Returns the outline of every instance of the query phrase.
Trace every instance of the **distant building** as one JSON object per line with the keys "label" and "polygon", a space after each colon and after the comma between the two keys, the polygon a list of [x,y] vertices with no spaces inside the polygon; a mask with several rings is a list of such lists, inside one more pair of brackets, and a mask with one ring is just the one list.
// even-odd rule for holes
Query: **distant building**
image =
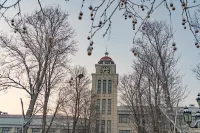
{"label": "distant building", "polygon": [[[24,120],[22,115],[15,115],[3,114],[1,115],[0,116],[0,133],[21,133],[23,122],[24,124]],[[71,118],[69,118],[61,116],[56,116],[56,117],[49,131],[49,133],[68,133],[68,129],[70,132],[72,128],[72,122]],[[42,116],[41,115],[37,115],[32,118],[32,119],[30,127],[28,132],[31,133],[40,133],[41,131],[42,120]],[[52,116],[47,116],[47,124],[48,126],[51,120]],[[83,133],[81,130],[77,133]]]}

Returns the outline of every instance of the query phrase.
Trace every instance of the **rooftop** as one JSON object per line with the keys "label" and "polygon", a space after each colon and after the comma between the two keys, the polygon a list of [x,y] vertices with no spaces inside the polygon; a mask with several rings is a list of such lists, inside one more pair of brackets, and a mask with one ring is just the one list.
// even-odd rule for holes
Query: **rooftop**
{"label": "rooftop", "polygon": [[114,64],[114,62],[111,57],[108,56],[109,53],[107,52],[105,52],[105,56],[101,58],[99,62],[97,63],[100,64]]}

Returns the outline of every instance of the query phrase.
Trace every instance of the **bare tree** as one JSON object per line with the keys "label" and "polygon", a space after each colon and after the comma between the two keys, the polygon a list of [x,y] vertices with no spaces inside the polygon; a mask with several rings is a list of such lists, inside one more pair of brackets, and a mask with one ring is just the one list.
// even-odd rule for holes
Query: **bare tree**
{"label": "bare tree", "polygon": [[100,112],[98,112],[96,104],[96,99],[97,95],[92,93],[91,91],[87,93],[89,94],[84,98],[84,102],[81,110],[80,121],[84,133],[96,133],[96,128],[94,124],[95,122],[96,124],[96,120],[100,117]]}
{"label": "bare tree", "polygon": [[[167,129],[162,126],[166,124],[169,127],[170,122],[162,111],[163,108],[167,113],[167,114],[171,119],[174,118],[173,112],[174,112],[173,108],[175,107],[177,102],[182,100],[184,98],[185,90],[182,86],[181,77],[177,71],[176,66],[178,60],[179,59],[175,58],[174,52],[176,49],[173,42],[173,50],[170,49],[170,44],[172,40],[172,34],[169,29],[165,22],[160,22],[154,21],[146,24],[145,28],[141,32],[143,37],[138,39],[135,43],[137,47],[134,51],[134,53],[138,58],[133,65],[133,74],[122,77],[120,88],[122,95],[122,102],[130,109],[137,126],[139,132],[149,132],[160,133]],[[169,123],[161,123],[161,121],[168,122]],[[150,125],[145,126],[148,122]],[[141,128],[140,126],[144,126]]]}
{"label": "bare tree", "polygon": [[65,92],[66,99],[70,99],[66,102],[62,103],[62,111],[66,114],[70,116],[71,114],[72,118],[72,133],[75,133],[76,130],[78,130],[78,126],[81,115],[84,115],[81,113],[85,111],[84,108],[86,105],[84,104],[88,104],[88,99],[90,96],[89,89],[90,79],[85,68],[81,66],[74,66],[76,67],[72,68],[70,74],[71,74],[71,78],[65,88],[66,88],[64,94]]}
{"label": "bare tree", "polygon": [[137,129],[138,133],[144,133],[146,132],[145,123],[148,121],[145,121],[145,114],[146,110],[144,107],[148,104],[146,104],[145,93],[143,77],[143,69],[140,70],[142,71],[138,71],[132,74],[122,76],[120,82],[119,86],[120,94],[122,105],[123,105],[130,111],[129,118],[132,125],[136,125],[135,128]]}
{"label": "bare tree", "polygon": [[[195,11],[195,15],[193,19],[194,25],[197,29],[200,28],[200,16],[199,18],[200,12],[200,8],[199,11],[198,9],[196,13]],[[197,64],[196,68],[194,69],[193,70],[193,71],[196,75],[197,80],[200,80],[200,64]],[[198,43],[198,42],[195,43],[196,47],[198,47],[199,49],[200,45]],[[198,37],[199,40],[200,38],[200,36],[196,36]]]}
{"label": "bare tree", "polygon": [[[80,0],[80,12],[78,18],[80,20],[84,17],[83,12],[84,8],[88,8],[91,12],[90,16],[92,21],[91,28],[89,32],[88,40],[91,40],[90,45],[94,44],[93,43],[92,41],[95,34],[102,29],[104,30],[103,38],[106,35],[111,33],[111,28],[113,23],[114,23],[113,19],[112,19],[114,15],[121,15],[121,12],[125,20],[130,19],[132,20],[132,26],[133,30],[136,30],[133,39],[133,44],[139,32],[137,31],[141,30],[152,14],[161,10],[161,12],[167,11],[169,13],[165,15],[169,17],[170,23],[168,24],[172,25],[172,21],[171,15],[175,12],[180,11],[181,16],[182,20],[182,24],[184,29],[188,27],[193,35],[198,44],[199,43],[198,36],[197,38],[197,34],[199,31],[199,25],[195,25],[192,18],[193,12],[200,8],[200,2],[197,0],[182,0],[178,1],[164,0],[151,0],[153,1],[145,0],[140,1],[130,0],[104,0],[100,2],[98,1],[92,2],[88,2],[84,0]],[[16,7],[16,15],[12,17],[15,19],[16,18],[21,17],[22,12],[20,4],[24,1],[22,0],[17,0],[13,2],[13,1],[9,0],[5,0],[1,2],[0,3],[0,12],[1,16],[0,17],[4,17],[10,26],[11,25],[6,13],[9,9]],[[43,8],[44,6],[41,0],[35,0],[40,8],[40,12],[41,10],[43,13]],[[88,51],[90,56],[91,54],[92,49],[89,45]],[[177,6],[181,8],[181,10],[176,10]],[[62,0],[67,2],[71,0],[69,0]],[[159,7],[164,7],[159,9],[158,11]]]}
{"label": "bare tree", "polygon": [[193,70],[193,71],[196,75],[197,80],[200,80],[200,64],[197,64],[196,68],[194,69]]}
{"label": "bare tree", "polygon": [[4,60],[1,65],[0,82],[0,90],[9,89],[21,89],[25,90],[30,97],[30,101],[28,107],[28,109],[25,115],[25,120],[27,123],[24,127],[24,132],[26,133],[31,121],[29,121],[32,117],[36,101],[39,95],[44,94],[43,121],[43,125],[42,132],[45,132],[46,121],[47,107],[49,99],[50,93],[54,90],[59,89],[58,85],[60,85],[63,83],[67,73],[68,66],[68,55],[75,53],[76,49],[74,38],[74,31],[69,24],[67,20],[68,14],[62,11],[61,11],[59,7],[53,8],[54,7],[50,7],[42,9],[44,10],[32,14],[24,16],[22,20],[14,20],[14,27],[16,34],[11,36],[2,33],[0,36],[0,45],[3,50]]}
{"label": "bare tree", "polygon": [[[170,91],[175,88],[173,87],[180,87],[180,79],[181,77],[179,76],[175,66],[176,66],[178,59],[175,58],[174,54],[177,49],[174,42],[173,43],[172,33],[166,23],[167,22],[160,21],[162,22],[153,21],[155,22],[150,22],[145,24],[145,29],[141,30],[142,35],[142,39],[138,39],[136,43],[137,48],[136,48],[135,52],[138,52],[138,60],[140,60],[146,63],[150,66],[152,70],[150,70],[158,75],[155,77],[159,77],[159,78],[161,85],[162,90],[164,95],[163,95],[166,107],[171,110],[173,110],[171,105],[172,101],[170,95]],[[171,48],[169,47],[173,47],[173,50],[169,49]],[[178,85],[176,84],[174,83],[178,83]],[[172,46],[171,45],[172,42]]]}
{"label": "bare tree", "polygon": [[[140,1],[130,0],[104,0],[100,2],[91,2],[87,4],[91,4],[86,6],[86,9],[88,6],[90,11],[91,9],[91,15],[90,13],[92,23],[88,38],[87,39],[91,42],[88,44],[92,45],[93,43],[93,38],[99,31],[104,30],[103,35],[104,38],[108,33],[110,36],[112,28],[112,24],[115,23],[112,19],[114,15],[122,15],[119,13],[122,13],[123,18],[126,20],[130,19],[132,23],[132,29],[136,31],[135,32],[133,36],[133,46],[134,48],[134,43],[139,34],[138,34],[140,30],[144,28],[146,22],[147,23],[148,22],[151,15],[158,11],[158,7],[162,7],[161,12],[165,10],[169,13],[165,15],[169,17],[169,22],[171,28],[172,24],[172,18],[171,16],[178,6],[179,5],[180,5],[181,11],[182,25],[185,30],[188,27],[197,42],[195,43],[199,43],[199,41],[197,37],[197,33],[199,32],[199,26],[196,26],[193,22],[192,16],[194,11],[198,9],[199,9],[200,5],[199,1],[193,0],[195,1],[182,0],[178,1],[162,0],[151,0],[153,1],[145,0]],[[82,17],[84,17],[83,12],[84,7],[87,3],[87,2],[83,0],[81,7],[81,10],[79,14],[79,20],[82,20]],[[88,48],[88,52],[92,52],[89,46]]]}
{"label": "bare tree", "polygon": [[[54,124],[56,124],[56,120],[61,118],[59,117],[61,117],[59,113],[62,104],[65,100],[63,94],[65,88],[60,84],[58,84],[58,86],[54,88],[53,86],[51,89],[51,93],[47,96],[45,91],[46,91],[45,89],[40,92],[40,94],[37,99],[34,114],[36,114],[36,112],[43,114],[42,117],[42,131],[43,133],[47,133],[51,130],[51,126]],[[47,97],[48,98],[48,102],[47,99]],[[46,102],[47,101],[47,104]]]}

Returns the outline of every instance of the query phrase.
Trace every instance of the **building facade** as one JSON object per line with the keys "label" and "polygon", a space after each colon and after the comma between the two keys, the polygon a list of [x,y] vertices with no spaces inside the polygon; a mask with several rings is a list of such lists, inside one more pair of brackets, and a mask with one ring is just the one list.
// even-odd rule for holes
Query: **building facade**
{"label": "building facade", "polygon": [[96,132],[102,131],[100,132],[102,133],[133,133],[133,129],[131,129],[129,123],[128,114],[124,113],[123,108],[117,106],[118,100],[117,96],[118,92],[117,85],[118,87],[119,76],[116,71],[116,65],[113,60],[109,57],[107,52],[106,52],[104,57],[101,58],[99,62],[95,65],[95,69],[96,69],[95,73],[92,73],[92,92],[97,95],[96,96],[96,103],[98,112],[101,114],[99,119],[96,122]]}
{"label": "building facade", "polygon": [[[13,115],[7,114],[4,114],[0,115],[0,133],[22,133],[22,126],[24,122],[23,116],[21,115]],[[31,124],[28,130],[29,133],[40,133],[41,131],[42,120],[42,116],[40,115],[36,115],[38,116],[34,116],[31,122]],[[62,133],[64,129],[63,128],[63,127],[57,125],[62,125],[59,123],[54,122],[52,125],[51,129],[50,129],[49,133]],[[51,118],[51,116],[47,116],[47,122],[49,125],[49,121]],[[61,117],[58,119],[62,119]]]}
{"label": "building facade", "polygon": [[[22,115],[17,115],[4,114],[0,115],[0,133],[22,133],[24,123],[26,123]],[[73,126],[73,121],[72,117],[63,116],[59,116],[57,115],[54,119],[48,133],[71,133]],[[36,115],[31,119],[31,123],[28,130],[28,133],[41,133],[42,129],[42,115]],[[76,133],[84,133],[84,130],[82,130],[82,127],[80,122],[78,122],[77,125]],[[51,121],[53,116],[49,115],[47,115],[46,121],[47,121],[46,125],[50,125]]]}

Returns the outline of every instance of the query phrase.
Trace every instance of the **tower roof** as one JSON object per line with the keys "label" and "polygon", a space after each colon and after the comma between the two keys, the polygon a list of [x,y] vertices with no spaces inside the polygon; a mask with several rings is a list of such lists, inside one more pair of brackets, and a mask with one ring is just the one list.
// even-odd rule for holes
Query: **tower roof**
{"label": "tower roof", "polygon": [[101,58],[99,62],[97,63],[100,64],[114,64],[114,62],[111,57],[108,56],[109,53],[107,52],[105,52],[105,56]]}
{"label": "tower roof", "polygon": [[108,56],[105,56],[100,59],[101,60],[112,60],[112,58]]}

